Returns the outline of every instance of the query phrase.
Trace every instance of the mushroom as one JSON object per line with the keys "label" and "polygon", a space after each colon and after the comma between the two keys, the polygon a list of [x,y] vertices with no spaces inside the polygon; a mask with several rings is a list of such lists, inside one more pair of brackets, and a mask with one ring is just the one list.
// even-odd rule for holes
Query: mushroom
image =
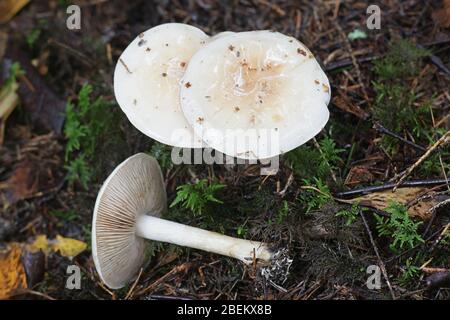
{"label": "mushroom", "polygon": [[191,57],[210,38],[204,32],[197,28],[185,24],[175,23],[167,23],[152,28],[140,34],[131,42],[118,59],[114,74],[114,91],[117,102],[132,124],[139,130],[149,137],[169,145],[188,148],[201,147],[201,139],[195,139],[192,129],[188,124],[184,117],[180,107],[179,100],[180,81]]}
{"label": "mushroom", "polygon": [[326,75],[308,48],[296,39],[277,32],[267,31],[251,31],[249,32],[233,33],[218,37],[213,41],[209,42],[194,54],[182,79],[180,98],[182,110],[186,118],[193,128],[196,135],[202,138],[207,145],[230,156],[247,159],[264,159],[273,157],[290,150],[306,142],[320,132],[328,120],[329,114],[327,107],[330,100],[330,85]]}
{"label": "mushroom", "polygon": [[[159,217],[166,211],[166,194],[161,169],[155,159],[143,153],[139,153],[125,160],[112,172],[103,185],[97,197],[94,210],[92,228],[92,253],[96,269],[102,280],[107,286],[113,289],[121,288],[134,277],[144,263],[145,251],[145,239],[164,242],[194,248],[235,258],[247,264],[257,261],[268,265],[272,258],[279,258],[279,251],[275,252],[265,243],[240,239],[166,220]],[[272,270],[273,266],[265,271]]]}

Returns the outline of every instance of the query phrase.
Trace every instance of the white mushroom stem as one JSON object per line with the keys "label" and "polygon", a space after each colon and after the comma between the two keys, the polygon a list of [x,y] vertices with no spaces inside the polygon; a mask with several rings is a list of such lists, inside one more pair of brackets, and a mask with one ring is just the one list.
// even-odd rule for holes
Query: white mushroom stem
{"label": "white mushroom stem", "polygon": [[272,254],[267,245],[261,242],[257,242],[235,238],[209,231],[185,225],[148,215],[143,215],[137,219],[136,232],[138,236],[151,240],[164,242],[202,250],[238,259],[247,264],[251,263],[256,259],[268,262],[272,259]]}

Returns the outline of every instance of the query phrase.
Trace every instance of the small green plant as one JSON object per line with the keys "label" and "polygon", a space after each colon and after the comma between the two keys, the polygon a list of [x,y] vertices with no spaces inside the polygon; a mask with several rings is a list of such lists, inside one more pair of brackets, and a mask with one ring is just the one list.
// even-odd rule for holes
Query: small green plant
{"label": "small green plant", "polygon": [[318,210],[328,203],[333,199],[330,191],[327,185],[320,179],[315,178],[311,181],[306,179],[303,180],[305,186],[301,188],[303,189],[298,199],[304,208],[306,214],[307,214],[314,210]]}
{"label": "small green plant", "polygon": [[90,98],[93,89],[91,85],[85,84],[81,88],[78,94],[77,102],[75,105],[72,101],[68,101],[66,108],[66,119],[64,129],[64,133],[66,138],[65,157],[65,167],[68,172],[67,180],[71,185],[78,180],[86,190],[93,175],[93,170],[90,163],[95,157],[102,136],[112,128],[114,114],[110,111],[111,106],[101,96],[94,100]]}
{"label": "small green plant", "polygon": [[285,200],[283,200],[282,205],[277,214],[275,222],[280,225],[281,224],[285,221],[288,216],[290,212],[289,203]]}
{"label": "small green plant", "polygon": [[4,84],[2,88],[1,92],[4,92],[9,89],[12,85],[17,83],[17,77],[21,76],[21,75],[25,74],[24,70],[21,67],[19,62],[15,62],[11,64],[9,72],[9,75]]}
{"label": "small green plant", "polygon": [[63,167],[67,170],[67,180],[70,185],[73,185],[76,181],[80,182],[84,189],[88,189],[89,182],[91,181],[92,175],[92,171],[86,160],[84,154],[80,154],[74,159],[68,162],[69,163]]}
{"label": "small green plant", "polygon": [[53,210],[55,211],[51,211],[50,214],[57,218],[67,222],[75,220],[78,216],[75,211],[67,211]]}
{"label": "small green plant", "polygon": [[420,268],[414,265],[413,264],[413,260],[412,258],[408,258],[405,263],[405,267],[402,274],[399,279],[399,281],[402,285],[406,285],[408,284],[415,278],[420,274]]}
{"label": "small green plant", "polygon": [[353,224],[356,221],[360,211],[361,210],[358,204],[353,204],[351,207],[351,208],[337,212],[336,215],[338,217],[343,217],[345,220],[346,218],[346,225],[349,226]]}
{"label": "small green plant", "polygon": [[222,201],[216,198],[215,194],[217,191],[227,186],[214,182],[209,184],[207,179],[203,179],[194,184],[185,184],[177,187],[177,193],[176,197],[169,207],[173,207],[180,203],[182,207],[188,209],[192,211],[194,215],[202,215],[206,208],[209,203],[223,203]]}
{"label": "small green plant", "polygon": [[335,170],[339,164],[341,164],[342,160],[339,154],[345,150],[337,148],[336,143],[330,137],[325,137],[319,141],[321,152],[316,148],[305,145],[299,147],[287,153],[285,156],[286,162],[290,165],[297,176],[304,179],[309,179],[318,178],[324,180],[326,180],[329,175],[331,170]]}
{"label": "small green plant", "polygon": [[41,34],[41,30],[39,29],[32,29],[26,36],[26,42],[29,48],[32,49],[33,49],[35,45]]}
{"label": "small green plant", "polygon": [[171,168],[172,168],[173,164],[171,156],[172,149],[170,146],[157,142],[155,142],[152,146],[150,151],[149,154],[155,158],[156,159],[157,159],[162,169],[167,170]]}
{"label": "small green plant", "polygon": [[245,223],[239,226],[238,227],[236,231],[237,236],[240,238],[245,238],[248,232],[248,228],[245,225]]}
{"label": "small green plant", "polygon": [[419,222],[415,223],[409,216],[407,209],[404,205],[397,202],[391,202],[385,211],[391,215],[388,217],[382,217],[375,215],[377,222],[377,228],[379,236],[386,236],[390,237],[394,240],[390,245],[391,250],[396,251],[403,249],[406,244],[406,248],[412,248],[419,244],[425,242],[418,232],[418,228],[423,222]]}

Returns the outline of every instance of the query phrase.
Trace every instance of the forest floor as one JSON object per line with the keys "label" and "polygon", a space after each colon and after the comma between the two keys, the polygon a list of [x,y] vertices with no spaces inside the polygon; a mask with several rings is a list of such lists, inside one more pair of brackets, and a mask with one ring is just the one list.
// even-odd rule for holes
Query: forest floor
{"label": "forest floor", "polygon": [[[8,22],[0,25],[0,112],[15,100],[17,104],[5,122],[5,113],[0,115],[5,134],[0,146],[0,298],[53,299],[314,299],[450,299],[450,293],[450,146],[450,70],[449,1],[338,1],[267,1],[263,0],[223,1],[195,0],[177,1],[74,1],[81,6],[81,30],[67,30],[66,25],[68,1],[33,1],[29,3]],[[165,22],[183,22],[200,28],[211,35],[227,30],[234,31],[269,29],[296,37],[311,49],[331,80],[330,121],[316,138],[282,156],[277,175],[259,176],[260,165],[172,165],[169,148],[143,135],[131,125],[115,101],[111,77],[119,55],[140,32]],[[257,271],[230,258],[165,244],[151,244],[149,254],[151,258],[134,284],[112,292],[102,284],[95,270],[90,248],[92,213],[98,190],[107,176],[121,161],[138,152],[145,152],[157,158],[163,170],[170,205],[181,191],[196,199],[210,195],[219,201],[181,202],[169,208],[168,219],[238,237],[270,242],[278,247],[287,248],[293,261],[286,279],[275,282],[266,281]],[[369,30],[366,25],[368,4],[377,4],[381,10],[381,29]],[[66,289],[69,265],[81,268],[81,289]],[[393,189],[399,181],[404,183],[393,193]],[[382,287],[375,288],[378,274]]]}

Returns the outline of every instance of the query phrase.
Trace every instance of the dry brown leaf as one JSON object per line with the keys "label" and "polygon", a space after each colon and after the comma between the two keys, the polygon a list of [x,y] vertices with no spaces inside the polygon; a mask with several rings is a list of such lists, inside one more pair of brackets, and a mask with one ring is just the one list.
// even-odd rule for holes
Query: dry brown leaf
{"label": "dry brown leaf", "polygon": [[15,16],[25,5],[29,3],[29,0],[3,0],[1,1],[0,2],[0,23],[4,23],[7,22]]}
{"label": "dry brown leaf", "polygon": [[36,175],[37,169],[35,165],[29,161],[23,161],[15,168],[13,173],[10,178],[6,181],[1,183],[0,190],[5,189],[4,193],[4,197],[9,202],[6,204],[13,204],[17,202],[31,197],[37,192],[38,188],[38,179]]}
{"label": "dry brown leaf", "polygon": [[373,207],[380,210],[386,209],[392,200],[406,205],[413,204],[408,207],[408,212],[411,217],[416,217],[427,221],[431,216],[431,209],[439,203],[433,197],[429,197],[416,201],[427,192],[427,189],[421,188],[400,188],[393,192],[389,189],[384,191],[372,193],[348,200],[351,203],[358,203],[362,205]]}
{"label": "dry brown leaf", "polygon": [[371,182],[373,181],[374,177],[367,166],[363,165],[358,165],[351,168],[349,173],[348,174],[344,184],[348,186],[348,185],[352,185]]}
{"label": "dry brown leaf", "polygon": [[442,9],[435,11],[432,15],[433,18],[437,25],[446,28],[450,27],[450,0],[444,0],[443,3]]}
{"label": "dry brown leaf", "polygon": [[21,262],[21,254],[22,252],[20,246],[14,243],[9,246],[6,252],[0,254],[0,300],[10,298],[11,294],[17,289],[26,289],[27,287],[26,276],[24,268]]}
{"label": "dry brown leaf", "polygon": [[357,105],[353,103],[343,94],[339,93],[339,95],[334,98],[333,97],[332,103],[337,107],[345,112],[351,113],[361,119],[366,119],[368,118],[368,114],[362,109]]}

